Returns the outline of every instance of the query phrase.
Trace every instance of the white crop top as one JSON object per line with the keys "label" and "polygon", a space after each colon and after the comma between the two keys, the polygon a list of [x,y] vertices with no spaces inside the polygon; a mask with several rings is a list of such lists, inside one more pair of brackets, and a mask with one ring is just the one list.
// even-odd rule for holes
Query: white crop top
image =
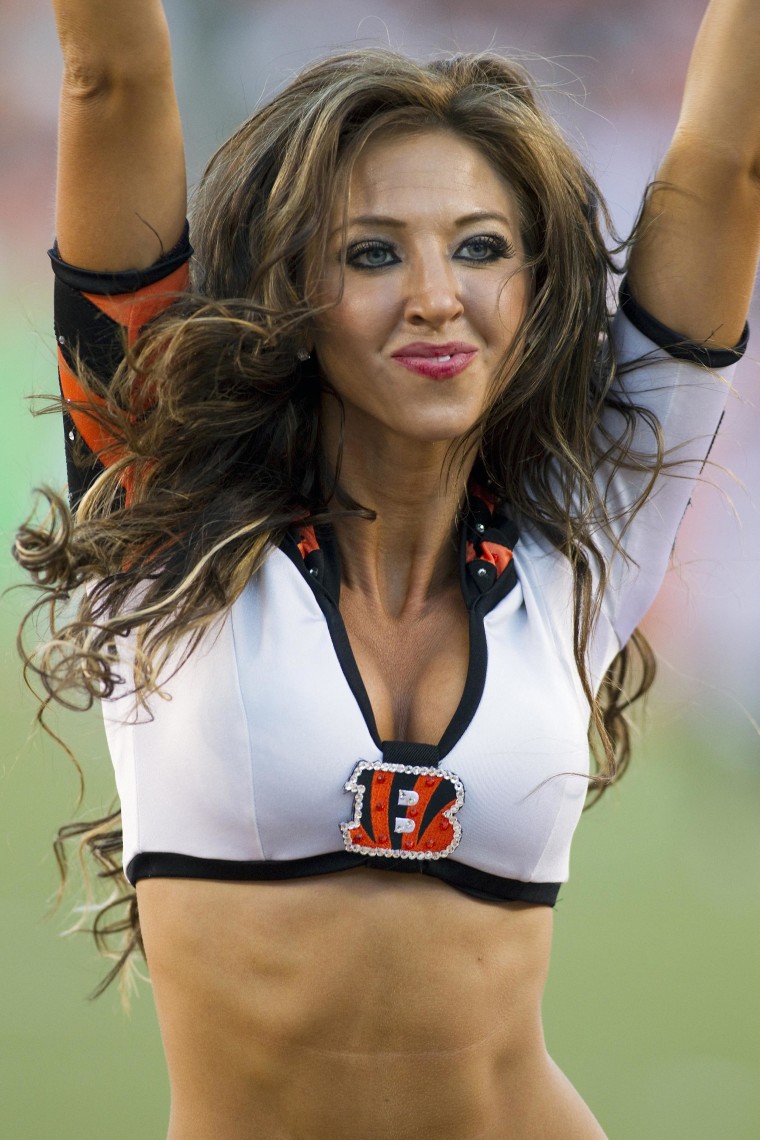
{"label": "white crop top", "polygon": [[[588,791],[590,715],[573,658],[573,583],[569,562],[537,531],[521,525],[477,488],[471,488],[472,509],[461,530],[461,583],[470,618],[470,670],[459,706],[438,745],[381,741],[339,611],[340,569],[337,548],[328,526],[289,535],[164,689],[167,698],[151,698],[149,716],[127,691],[104,705],[105,724],[121,802],[126,876],[134,883],[147,876],[271,880],[333,872],[363,864],[382,870],[431,874],[476,897],[554,904],[560,885],[568,878],[570,843]],[[615,318],[614,335],[619,362],[643,361],[618,379],[618,387],[657,414],[669,459],[689,461],[660,476],[652,494],[624,533],[629,562],[600,539],[612,571],[590,647],[590,674],[596,686],[654,598],[664,575],[677,529],[718,426],[728,391],[725,376],[746,345],[746,335],[735,351],[710,353],[684,343],[624,296],[625,310]],[[114,318],[116,295],[152,287],[161,275],[122,278],[82,274],[54,256],[59,296],[57,333],[63,338],[62,385],[72,384],[65,349],[78,296]],[[639,496],[642,477],[631,471],[598,472],[614,515]],[[652,452],[651,432],[642,428],[641,449]]]}

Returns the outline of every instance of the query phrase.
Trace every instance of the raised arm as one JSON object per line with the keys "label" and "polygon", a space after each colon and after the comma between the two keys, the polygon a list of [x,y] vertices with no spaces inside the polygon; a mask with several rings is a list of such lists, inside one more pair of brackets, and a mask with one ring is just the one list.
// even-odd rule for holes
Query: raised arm
{"label": "raised arm", "polygon": [[186,210],[186,181],[181,124],[173,85],[169,33],[160,0],[52,0],[65,64],[60,109],[56,227],[60,256],[67,261],[90,270],[111,271],[147,267],[180,239]]}
{"label": "raised arm", "polygon": [[645,209],[643,231],[630,258],[629,277],[634,297],[659,320],[690,339],[729,348],[739,340],[750,303],[760,247],[760,0],[712,0],[703,19],[690,61],[681,112],[675,135],[656,178],[668,184],[652,192]]}

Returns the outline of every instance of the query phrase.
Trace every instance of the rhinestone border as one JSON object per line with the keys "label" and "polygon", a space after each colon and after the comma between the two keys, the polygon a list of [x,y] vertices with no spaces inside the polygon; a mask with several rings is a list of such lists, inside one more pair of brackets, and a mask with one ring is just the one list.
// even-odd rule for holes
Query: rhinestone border
{"label": "rhinestone border", "polygon": [[[355,807],[353,819],[340,825],[345,847],[350,852],[380,857],[425,860],[445,858],[459,846],[462,833],[462,827],[456,816],[466,800],[464,787],[458,775],[446,769],[434,767],[413,766],[360,760],[356,765],[349,779],[344,785],[344,791],[353,793],[355,797]],[[394,773],[403,772],[408,774],[443,777],[451,781],[456,791],[456,803],[442,814],[451,823],[453,831],[452,840],[448,847],[440,851],[433,852],[369,848],[351,841],[350,832],[360,825],[365,788],[357,782],[360,774],[366,770]]]}

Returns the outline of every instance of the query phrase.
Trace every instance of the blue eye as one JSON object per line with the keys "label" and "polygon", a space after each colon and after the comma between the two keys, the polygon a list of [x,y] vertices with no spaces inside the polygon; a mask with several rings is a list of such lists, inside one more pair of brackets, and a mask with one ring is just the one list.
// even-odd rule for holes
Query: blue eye
{"label": "blue eye", "polygon": [[514,253],[514,246],[500,234],[481,234],[468,239],[459,246],[456,256],[462,259],[478,262],[490,262],[500,259],[512,257]]}
{"label": "blue eye", "polygon": [[357,269],[370,269],[383,268],[389,265],[398,263],[399,259],[389,244],[375,240],[356,243],[349,248],[346,257],[347,264]]}
{"label": "blue eye", "polygon": [[[514,256],[514,246],[501,234],[479,234],[462,241],[454,256],[458,259],[476,263],[485,264]],[[346,252],[346,264],[358,270],[372,270],[381,269],[400,263],[401,259],[393,245],[380,239],[368,239],[349,246]]]}

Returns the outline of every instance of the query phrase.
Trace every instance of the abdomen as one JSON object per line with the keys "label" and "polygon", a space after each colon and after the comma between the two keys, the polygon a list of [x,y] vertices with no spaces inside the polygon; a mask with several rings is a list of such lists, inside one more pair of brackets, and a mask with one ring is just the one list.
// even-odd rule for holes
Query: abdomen
{"label": "abdomen", "polygon": [[395,1140],[402,1136],[473,1140],[501,1121],[498,1138],[530,1136],[527,1118],[542,1098],[525,1090],[546,1078],[546,1093],[553,1083],[540,1023],[540,1004],[548,963],[553,915],[548,907],[480,901],[429,878],[374,874],[364,867],[340,873],[278,883],[224,883],[183,880],[143,880],[138,887],[141,920],[174,1096],[170,1140],[275,1138]]}

